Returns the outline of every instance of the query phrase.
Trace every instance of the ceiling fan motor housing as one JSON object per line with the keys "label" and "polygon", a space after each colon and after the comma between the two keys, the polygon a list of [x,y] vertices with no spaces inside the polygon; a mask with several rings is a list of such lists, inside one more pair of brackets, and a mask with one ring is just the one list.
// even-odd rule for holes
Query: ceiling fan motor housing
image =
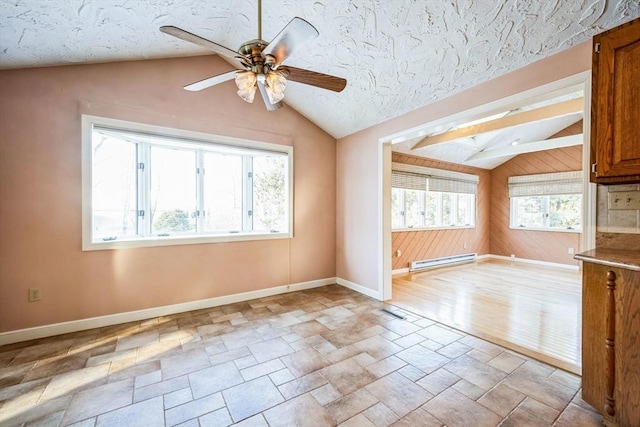
{"label": "ceiling fan motor housing", "polygon": [[251,62],[250,67],[253,72],[257,74],[268,74],[272,69],[270,65],[271,64],[275,63],[275,58],[270,55],[263,56],[262,52],[268,43],[263,40],[255,39],[245,43],[239,48],[238,53],[243,56],[250,59]]}

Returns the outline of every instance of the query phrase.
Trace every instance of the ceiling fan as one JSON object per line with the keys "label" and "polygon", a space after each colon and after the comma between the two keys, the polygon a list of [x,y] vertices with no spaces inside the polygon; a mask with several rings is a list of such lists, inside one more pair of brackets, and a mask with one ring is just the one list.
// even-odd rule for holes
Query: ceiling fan
{"label": "ceiling fan", "polygon": [[304,69],[283,65],[284,61],[305,44],[319,36],[319,32],[311,24],[299,17],[293,18],[269,44],[262,39],[262,13],[261,0],[258,0],[258,38],[242,44],[237,52],[174,26],[160,26],[162,32],[209,49],[224,57],[238,69],[224,73],[184,86],[185,90],[198,91],[235,78],[238,94],[243,100],[252,103],[257,89],[260,93],[268,110],[272,111],[282,107],[282,101],[287,82],[289,80],[338,92],[345,88],[347,81],[341,78]]}

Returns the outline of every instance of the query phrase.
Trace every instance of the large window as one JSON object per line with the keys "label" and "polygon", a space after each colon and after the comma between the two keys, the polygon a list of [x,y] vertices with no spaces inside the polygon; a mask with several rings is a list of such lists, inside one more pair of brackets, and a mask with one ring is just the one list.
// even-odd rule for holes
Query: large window
{"label": "large window", "polygon": [[542,230],[563,231],[580,231],[582,227],[582,173],[579,171],[559,173],[518,176],[510,177],[508,182],[511,208],[511,228]]}
{"label": "large window", "polygon": [[139,124],[83,115],[83,249],[104,249],[120,247],[147,246],[290,237],[292,204],[291,178],[292,174],[292,147],[239,140],[191,132],[147,126]]}
{"label": "large window", "polygon": [[392,174],[392,230],[413,229],[471,227],[475,226],[476,208],[477,176],[448,171],[394,163]]}

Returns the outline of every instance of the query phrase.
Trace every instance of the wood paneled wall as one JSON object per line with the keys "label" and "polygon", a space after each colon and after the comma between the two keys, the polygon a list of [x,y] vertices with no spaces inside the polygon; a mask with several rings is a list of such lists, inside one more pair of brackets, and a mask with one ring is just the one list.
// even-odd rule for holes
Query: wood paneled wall
{"label": "wood paneled wall", "polygon": [[513,254],[520,258],[574,265],[578,264],[568,252],[568,248],[573,248],[579,252],[580,233],[562,232],[549,232],[514,229],[510,229],[510,205],[507,182],[509,176],[513,176],[582,170],[582,145],[563,148],[533,153],[522,154],[497,167],[491,171],[490,254],[509,256]]}
{"label": "wood paneled wall", "polygon": [[[489,212],[491,197],[491,174],[488,170],[422,158],[393,152],[391,161],[396,162],[479,175],[480,179],[478,187],[476,221],[476,227],[468,229],[450,229],[392,232],[392,270],[408,268],[410,262],[430,258],[475,252],[479,254],[489,254],[490,242],[489,238],[490,218]],[[401,256],[396,255],[398,250],[402,251]]]}

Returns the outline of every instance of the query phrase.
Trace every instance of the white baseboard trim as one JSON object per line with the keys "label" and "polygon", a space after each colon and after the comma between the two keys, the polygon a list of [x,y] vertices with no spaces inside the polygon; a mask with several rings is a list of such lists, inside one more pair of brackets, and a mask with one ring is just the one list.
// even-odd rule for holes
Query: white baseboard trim
{"label": "white baseboard trim", "polygon": [[340,285],[360,293],[370,297],[381,301],[383,300],[382,296],[379,291],[362,286],[344,279],[338,277],[335,282]]}
{"label": "white baseboard trim", "polygon": [[[539,265],[574,270],[578,271],[580,266],[566,264],[549,262],[537,260],[518,258],[511,259],[511,257],[504,256],[498,255],[489,254],[487,255],[483,255],[482,257],[490,258],[523,263]],[[477,258],[480,259],[480,257]]]}
{"label": "white baseboard trim", "polygon": [[[286,293],[319,287],[338,283],[336,277],[322,279],[247,292],[176,304],[128,312],[83,319],[0,333],[0,345],[1,345],[80,331],[84,330],[159,317],[189,311],[203,309]],[[364,293],[357,289],[353,289],[359,292]]]}
{"label": "white baseboard trim", "polygon": [[400,269],[392,270],[391,274],[393,275],[397,275],[402,274],[409,273],[410,269],[408,268],[402,268]]}

